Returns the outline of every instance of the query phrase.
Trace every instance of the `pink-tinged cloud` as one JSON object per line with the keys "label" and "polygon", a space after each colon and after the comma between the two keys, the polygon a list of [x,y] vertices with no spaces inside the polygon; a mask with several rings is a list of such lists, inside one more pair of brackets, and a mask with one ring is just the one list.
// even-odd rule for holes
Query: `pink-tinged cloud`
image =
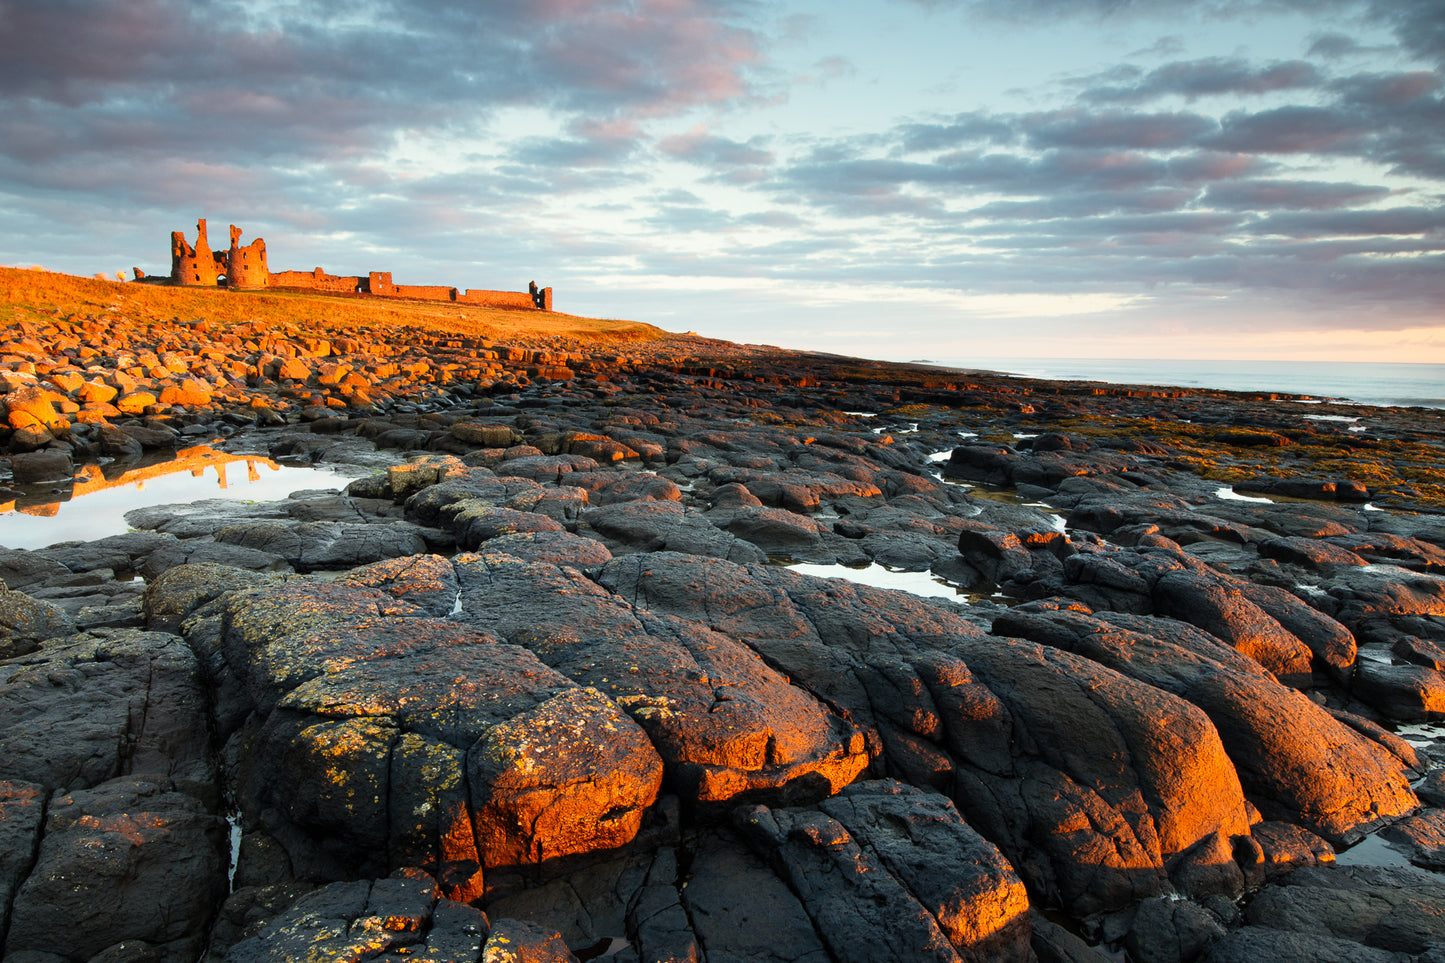
{"label": "pink-tinged cloud", "polygon": [[1236,112],[1224,116],[1220,133],[1208,142],[1212,148],[1250,153],[1328,153],[1363,151],[1376,128],[1367,118],[1336,109],[1307,106],[1288,106],[1254,113]]}
{"label": "pink-tinged cloud", "polygon": [[674,158],[708,166],[729,167],[766,165],[772,163],[774,157],[773,153],[756,146],[755,141],[745,143],[713,135],[705,125],[697,125],[686,133],[665,138],[658,143],[658,149],[663,153]]}

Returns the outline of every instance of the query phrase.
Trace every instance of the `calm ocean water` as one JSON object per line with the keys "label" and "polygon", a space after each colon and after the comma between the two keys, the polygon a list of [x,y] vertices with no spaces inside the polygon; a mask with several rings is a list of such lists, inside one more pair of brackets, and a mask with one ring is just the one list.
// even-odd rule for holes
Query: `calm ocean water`
{"label": "calm ocean water", "polygon": [[965,368],[979,368],[1053,380],[1099,381],[1116,384],[1141,384],[1229,390],[1270,391],[1345,399],[1362,404],[1445,408],[1445,365],[1400,363],[1335,363],[1276,361],[1221,361],[951,357],[928,359],[928,363]]}

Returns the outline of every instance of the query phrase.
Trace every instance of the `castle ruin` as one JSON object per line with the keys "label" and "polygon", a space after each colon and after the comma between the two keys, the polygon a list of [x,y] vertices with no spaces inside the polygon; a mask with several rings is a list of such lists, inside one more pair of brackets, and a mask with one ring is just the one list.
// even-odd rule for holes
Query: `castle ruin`
{"label": "castle ruin", "polygon": [[[398,285],[393,282],[391,272],[371,272],[366,275],[350,276],[328,275],[319,266],[310,272],[296,271],[269,272],[264,239],[259,238],[248,245],[240,245],[241,229],[230,225],[230,248],[223,252],[210,250],[205,218],[197,222],[197,238],[194,246],[188,243],[182,231],[171,233],[172,266],[170,282],[178,286],[225,287],[237,290],[271,289],[454,302],[498,307],[552,310],[552,287],[538,289],[533,283],[530,291],[520,292],[473,289],[464,291],[454,287],[430,285]],[[144,276],[137,270],[137,279]]]}

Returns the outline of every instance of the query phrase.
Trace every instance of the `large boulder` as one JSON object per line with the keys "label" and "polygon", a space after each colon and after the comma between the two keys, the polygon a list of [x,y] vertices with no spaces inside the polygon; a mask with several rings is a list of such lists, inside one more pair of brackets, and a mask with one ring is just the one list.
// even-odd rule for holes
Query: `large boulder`
{"label": "large boulder", "polygon": [[616,559],[601,570],[599,583],[639,606],[687,618],[743,642],[862,730],[885,762],[917,782],[948,789],[962,813],[1007,855],[1043,899],[1060,903],[1078,916],[1120,907],[1168,888],[1170,879],[1202,894],[1236,889],[1240,883],[1228,840],[1247,831],[1248,821],[1237,777],[1207,716],[1187,702],[1082,658],[1037,645],[988,639],[958,611],[914,596],[758,566],[744,568],[716,560],[661,553]]}
{"label": "large boulder", "polygon": [[546,663],[577,682],[598,687],[624,707],[646,731],[666,763],[670,786],[688,801],[729,804],[744,796],[764,794],[773,799],[828,794],[851,782],[869,763],[862,734],[813,696],[796,687],[743,643],[685,620],[637,610],[573,570],[522,562],[514,558],[487,554],[454,558],[462,586],[457,619],[532,650]]}
{"label": "large boulder", "polygon": [[1174,620],[1108,613],[1092,615],[1074,610],[1013,611],[994,621],[993,631],[1001,635],[1026,638],[1080,654],[1143,682],[1175,694],[1206,711],[1214,725],[1246,791],[1267,817],[1296,821],[1336,843],[1351,843],[1382,821],[1397,817],[1418,806],[1401,761],[1384,747],[1343,724],[1304,695],[1281,684],[1259,664],[1208,633]]}
{"label": "large boulder", "polygon": [[303,876],[324,879],[422,864],[437,865],[446,885],[472,897],[482,891],[479,867],[530,865],[572,853],[612,847],[630,839],[657,793],[663,765],[638,727],[600,692],[582,689],[527,651],[467,626],[427,617],[422,605],[436,593],[417,594],[401,572],[388,570],[369,579],[383,588],[298,581],[233,594],[225,599],[220,647],[257,711],[243,777],[245,809],[271,826]]}

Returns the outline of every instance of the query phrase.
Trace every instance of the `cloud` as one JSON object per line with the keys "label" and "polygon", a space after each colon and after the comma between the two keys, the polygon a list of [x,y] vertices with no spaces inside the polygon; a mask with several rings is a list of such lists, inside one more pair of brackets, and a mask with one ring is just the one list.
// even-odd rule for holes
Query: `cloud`
{"label": "cloud", "polygon": [[1178,95],[1190,100],[1206,96],[1229,95],[1260,95],[1279,91],[1319,87],[1325,77],[1313,63],[1297,60],[1256,66],[1241,58],[1216,57],[1189,61],[1177,61],[1154,69],[1131,84],[1089,87],[1080,94],[1082,100],[1098,103],[1139,103],[1169,95]]}
{"label": "cloud", "polygon": [[1445,207],[1402,207],[1380,210],[1316,211],[1275,213],[1261,219],[1247,228],[1251,233],[1313,238],[1336,236],[1415,235],[1431,235],[1445,247]]}
{"label": "cloud", "polygon": [[711,134],[705,126],[697,126],[686,133],[665,138],[658,143],[658,149],[663,153],[674,158],[705,166],[718,167],[758,166],[771,164],[775,155],[760,146],[764,142],[762,137],[754,137],[745,143]]}
{"label": "cloud", "polygon": [[1377,128],[1366,119],[1353,113],[1325,107],[1293,105],[1257,112],[1235,111],[1222,118],[1220,132],[1208,145],[1219,150],[1254,153],[1364,153]]}
{"label": "cloud", "polygon": [[[734,23],[731,5],[690,0],[548,0],[536,3],[514,0],[458,5],[431,0],[360,0],[355,4],[249,5],[233,0],[0,0],[0,108],[8,118],[4,149],[28,160],[152,144],[159,153],[189,141],[194,149],[241,155],[313,157],[381,149],[414,129],[475,128],[507,105],[537,105],[594,118],[650,118],[752,97],[751,70],[761,59],[758,34]],[[21,140],[12,136],[38,124],[54,124],[57,135]]]}
{"label": "cloud", "polygon": [[1390,189],[1382,186],[1332,182],[1317,182],[1298,180],[1248,180],[1211,184],[1201,202],[1207,207],[1235,210],[1265,210],[1283,208],[1329,209],[1379,201],[1393,193]]}
{"label": "cloud", "polygon": [[1218,121],[1200,115],[1187,113],[1160,113],[1146,114],[1122,111],[1090,112],[1080,107],[1061,111],[1027,115],[1018,122],[1032,144],[1037,147],[1112,148],[1162,149],[1190,146],[1218,129]]}

